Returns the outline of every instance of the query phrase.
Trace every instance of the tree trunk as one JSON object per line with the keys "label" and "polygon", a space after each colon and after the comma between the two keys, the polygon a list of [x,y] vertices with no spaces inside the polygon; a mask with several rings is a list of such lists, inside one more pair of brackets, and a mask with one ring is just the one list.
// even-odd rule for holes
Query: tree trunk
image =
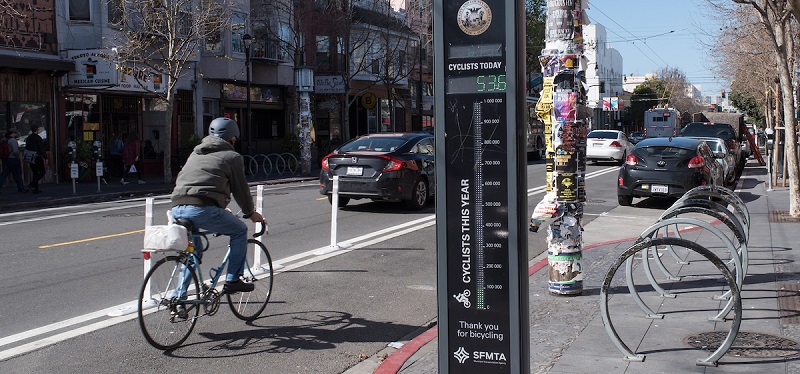
{"label": "tree trunk", "polygon": [[791,79],[787,63],[788,62],[785,56],[779,56],[779,66],[783,116],[784,120],[784,159],[787,164],[788,169],[790,196],[790,201],[789,212],[792,217],[800,217],[800,175],[800,170],[797,157],[797,145],[796,122],[794,118],[795,107]]}

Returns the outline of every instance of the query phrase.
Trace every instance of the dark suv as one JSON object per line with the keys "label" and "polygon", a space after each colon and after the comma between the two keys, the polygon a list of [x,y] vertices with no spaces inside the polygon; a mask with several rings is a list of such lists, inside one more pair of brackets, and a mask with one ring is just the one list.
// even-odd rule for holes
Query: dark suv
{"label": "dark suv", "polygon": [[731,152],[733,153],[737,167],[743,164],[743,160],[741,146],[737,133],[730,124],[709,122],[691,122],[685,126],[681,132],[681,136],[692,137],[710,137],[723,139]]}

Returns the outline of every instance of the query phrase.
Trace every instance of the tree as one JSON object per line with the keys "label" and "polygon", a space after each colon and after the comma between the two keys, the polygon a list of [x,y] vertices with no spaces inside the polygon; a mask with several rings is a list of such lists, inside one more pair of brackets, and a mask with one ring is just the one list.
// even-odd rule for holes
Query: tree
{"label": "tree", "polygon": [[641,84],[636,87],[631,97],[631,105],[626,108],[624,113],[625,121],[634,125],[634,127],[639,127],[643,126],[644,112],[649,109],[658,105],[661,101],[661,96],[665,87],[664,82],[655,78],[648,78]]}
{"label": "tree", "polygon": [[117,36],[108,42],[107,48],[116,48],[118,68],[124,67],[140,83],[150,79],[165,78],[165,90],[153,90],[165,103],[164,123],[168,125],[164,135],[164,140],[167,145],[164,152],[164,183],[171,183],[173,175],[171,166],[172,154],[173,111],[176,98],[176,87],[184,72],[186,66],[200,51],[206,40],[218,39],[221,32],[230,25],[229,17],[225,16],[233,4],[228,0],[108,0],[110,22],[119,25]]}
{"label": "tree", "polygon": [[541,74],[541,66],[538,57],[544,47],[545,43],[546,5],[546,0],[525,0],[525,11],[526,15],[525,19],[526,39],[526,76],[531,76],[532,73],[537,74]]}
{"label": "tree", "polygon": [[749,93],[745,92],[732,91],[729,95],[729,100],[733,106],[745,112],[750,120],[759,127],[764,127],[764,122],[765,120],[763,110],[764,106],[762,103],[763,101],[761,97],[754,97],[749,95]]}
{"label": "tree", "polygon": [[660,69],[656,74],[659,80],[663,82],[664,86],[664,90],[661,95],[663,105],[667,105],[682,113],[695,113],[702,110],[702,105],[695,99],[686,95],[692,87],[685,74],[680,70],[676,68],[665,67]]}
{"label": "tree", "polygon": [[793,72],[796,65],[794,37],[797,33],[800,8],[797,0],[790,1],[778,0],[733,0],[733,2],[750,8],[756,13],[760,24],[768,36],[767,40],[771,45],[771,50],[775,63],[779,82],[785,131],[784,153],[790,182],[790,202],[789,213],[794,217],[800,217],[800,169],[797,157],[797,130],[795,116],[794,86],[795,82]]}

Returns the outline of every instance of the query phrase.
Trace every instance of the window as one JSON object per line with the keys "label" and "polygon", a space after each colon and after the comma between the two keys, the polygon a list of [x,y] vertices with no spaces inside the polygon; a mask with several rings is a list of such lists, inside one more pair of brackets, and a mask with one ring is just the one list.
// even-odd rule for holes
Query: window
{"label": "window", "polygon": [[396,60],[397,67],[397,71],[398,75],[402,77],[406,74],[406,65],[407,55],[405,51],[401,50],[397,52],[397,62]]}
{"label": "window", "polygon": [[245,48],[243,40],[243,37],[246,32],[246,14],[238,12],[233,12],[231,19],[231,47],[233,52],[245,53]]}
{"label": "window", "polygon": [[381,67],[380,60],[381,54],[380,47],[375,43],[372,47],[371,59],[372,59],[371,63],[370,72],[375,75],[381,75]]}
{"label": "window", "polygon": [[330,5],[330,1],[328,0],[314,0],[314,3],[317,9],[328,9]]}
{"label": "window", "polygon": [[68,7],[69,20],[73,21],[91,21],[90,14],[90,0],[69,0]]}
{"label": "window", "polygon": [[123,24],[124,5],[123,0],[108,0],[108,24]]}
{"label": "window", "polygon": [[315,60],[316,64],[319,69],[327,70],[330,69],[330,37],[323,35],[316,35],[316,51]]}
{"label": "window", "polygon": [[292,40],[292,30],[289,24],[285,23],[281,23],[279,27],[278,33],[278,37],[280,41],[279,56],[277,57],[281,60],[288,60],[290,56],[291,46],[293,45]]}
{"label": "window", "polygon": [[343,37],[337,37],[337,61],[338,71],[344,71],[347,63],[345,50],[346,46]]}

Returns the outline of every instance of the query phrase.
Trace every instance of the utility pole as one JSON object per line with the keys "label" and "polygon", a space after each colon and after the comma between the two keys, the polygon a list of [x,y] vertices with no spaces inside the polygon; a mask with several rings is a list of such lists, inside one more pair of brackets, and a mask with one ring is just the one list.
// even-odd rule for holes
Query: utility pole
{"label": "utility pole", "polygon": [[584,105],[583,80],[586,63],[583,58],[582,29],[581,19],[585,7],[581,0],[547,0],[547,27],[545,33],[546,46],[540,58],[544,80],[542,93],[536,112],[545,124],[545,136],[547,140],[547,179],[548,192],[532,213],[530,230],[536,232],[547,219],[554,218],[547,229],[549,276],[549,293],[556,295],[580,295],[583,289],[582,258],[581,250],[583,246],[581,220],[585,201],[586,137],[588,131],[589,115]]}

